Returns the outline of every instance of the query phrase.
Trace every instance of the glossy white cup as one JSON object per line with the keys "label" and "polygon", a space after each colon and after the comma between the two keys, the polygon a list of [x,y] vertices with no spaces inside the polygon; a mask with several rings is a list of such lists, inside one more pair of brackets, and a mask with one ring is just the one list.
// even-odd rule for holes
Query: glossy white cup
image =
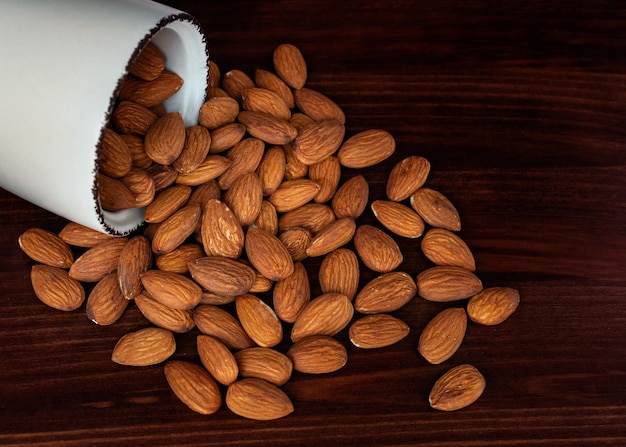
{"label": "glossy white cup", "polygon": [[166,110],[181,112],[187,126],[197,124],[198,111],[205,98],[208,69],[208,53],[204,33],[195,19],[184,12],[148,0],[2,0],[0,19],[0,186],[25,199],[62,217],[98,230],[118,235],[126,235],[143,224],[143,208],[110,213],[101,209],[98,198],[96,174],[98,154],[103,131],[108,122],[119,87],[130,65],[147,42],[155,44],[166,56],[166,68],[183,77],[183,87],[165,103]]}

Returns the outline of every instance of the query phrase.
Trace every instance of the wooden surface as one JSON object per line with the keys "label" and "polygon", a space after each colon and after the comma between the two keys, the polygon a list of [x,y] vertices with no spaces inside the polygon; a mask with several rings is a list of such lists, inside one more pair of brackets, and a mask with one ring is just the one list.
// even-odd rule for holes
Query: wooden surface
{"label": "wooden surface", "polygon": [[[28,277],[32,263],[17,247],[17,237],[32,225],[58,231],[66,222],[0,189],[0,445],[73,446],[129,445],[290,446],[563,446],[626,445],[626,51],[626,9],[618,2],[598,1],[386,1],[167,1],[195,16],[206,29],[211,55],[224,72],[235,67],[251,74],[255,68],[271,69],[271,52],[279,42],[298,44],[309,63],[309,85],[333,98],[346,111],[348,135],[369,128],[385,128],[397,138],[397,150],[392,158],[362,173],[371,184],[371,199],[383,197],[385,176],[396,161],[409,154],[422,154],[433,163],[428,185],[446,194],[458,208],[464,225],[460,233],[474,252],[484,285],[518,287],[522,300],[518,311],[502,325],[490,328],[471,324],[459,352],[443,365],[431,366],[416,353],[418,333],[441,307],[417,298],[396,314],[412,326],[412,335],[391,348],[359,352],[340,334],[350,353],[347,367],[325,377],[296,374],[284,388],[294,401],[296,413],[278,421],[256,422],[236,417],[225,408],[212,416],[197,416],[171,394],[160,367],[126,368],[110,362],[111,350],[120,335],[147,325],[134,307],[113,327],[98,327],[87,320],[83,309],[68,314],[49,309],[34,297]],[[472,362],[486,375],[487,390],[476,404],[452,414],[430,409],[426,398],[435,379],[453,365]],[[404,269],[414,276],[427,265],[416,242],[403,242]],[[195,332],[179,337],[177,358],[196,360]]]}

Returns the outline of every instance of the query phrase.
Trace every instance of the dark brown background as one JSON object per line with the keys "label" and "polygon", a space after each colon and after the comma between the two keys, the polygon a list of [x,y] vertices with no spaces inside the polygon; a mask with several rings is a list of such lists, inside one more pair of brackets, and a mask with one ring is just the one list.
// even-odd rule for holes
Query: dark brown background
{"label": "dark brown background", "polygon": [[[493,329],[471,324],[460,351],[443,365],[430,366],[415,351],[422,326],[441,308],[418,298],[396,314],[412,325],[413,334],[393,347],[365,352],[349,346],[349,364],[338,373],[316,377],[296,374],[285,389],[295,402],[296,413],[278,421],[258,422],[238,418],[225,409],[208,418],[191,412],[170,393],[160,366],[136,370],[110,362],[111,349],[121,335],[146,324],[133,308],[113,327],[97,327],[87,320],[83,310],[65,314],[48,308],[36,299],[28,281],[31,262],[17,247],[17,236],[33,225],[58,231],[66,222],[0,189],[0,445],[141,445],[402,446],[626,445],[626,265],[626,9],[612,1],[362,1],[229,1],[218,2],[184,1],[166,2],[194,15],[205,27],[211,55],[223,72],[236,67],[251,74],[256,67],[271,69],[271,52],[279,42],[298,44],[309,63],[309,86],[329,95],[346,111],[348,135],[371,127],[389,130],[397,140],[397,154],[380,165],[362,172],[371,184],[372,199],[382,197],[385,176],[396,161],[409,154],[422,154],[433,163],[429,185],[447,195],[458,208],[464,225],[460,233],[476,254],[478,273],[485,285],[518,287],[523,299],[516,315]],[[426,398],[435,379],[451,366],[466,362],[474,363],[486,376],[487,390],[477,403],[457,413],[442,413],[430,409]],[[414,275],[426,266],[416,243],[404,241],[405,270]],[[194,333],[179,337],[178,357],[195,360]]]}

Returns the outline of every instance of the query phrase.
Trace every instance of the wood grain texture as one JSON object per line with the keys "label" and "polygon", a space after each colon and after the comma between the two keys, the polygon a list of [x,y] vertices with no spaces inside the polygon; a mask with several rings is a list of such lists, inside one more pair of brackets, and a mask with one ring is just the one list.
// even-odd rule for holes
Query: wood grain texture
{"label": "wood grain texture", "polygon": [[[32,263],[19,249],[16,238],[31,225],[58,231],[65,221],[0,189],[0,445],[66,446],[151,445],[260,446],[621,446],[626,445],[626,117],[626,10],[617,2],[443,0],[438,2],[301,0],[204,2],[189,0],[164,2],[193,14],[204,26],[211,55],[224,72],[235,67],[251,74],[255,68],[271,69],[271,51],[281,42],[299,45],[309,65],[309,85],[335,100],[347,115],[346,136],[372,127],[390,131],[398,141],[395,155],[378,166],[360,171],[370,183],[371,200],[383,198],[386,175],[395,163],[408,154],[420,154],[432,162],[429,185],[445,194],[458,208],[463,224],[460,234],[476,254],[477,272],[486,286],[518,287],[522,299],[518,311],[501,326],[483,327],[471,323],[459,352],[443,365],[431,366],[416,353],[420,330],[442,307],[417,298],[395,314],[410,325],[413,333],[393,347],[363,352],[350,345],[344,332],[338,336],[348,346],[349,364],[337,373],[320,376],[297,375],[284,387],[295,403],[296,413],[275,422],[254,422],[237,417],[224,408],[211,417],[193,414],[170,392],[161,367],[127,368],[110,361],[111,349],[122,334],[148,325],[134,306],[112,327],[99,327],[88,321],[83,309],[66,314],[46,307],[34,297],[28,278]],[[487,389],[477,403],[456,413],[432,411],[426,399],[433,383],[448,367],[469,361],[486,376]],[[402,268],[414,276],[428,264],[414,242],[401,241],[405,257]],[[197,360],[194,333],[177,336],[177,358]],[[366,212],[360,221],[370,223],[373,218]],[[308,264],[313,275],[318,264]]]}

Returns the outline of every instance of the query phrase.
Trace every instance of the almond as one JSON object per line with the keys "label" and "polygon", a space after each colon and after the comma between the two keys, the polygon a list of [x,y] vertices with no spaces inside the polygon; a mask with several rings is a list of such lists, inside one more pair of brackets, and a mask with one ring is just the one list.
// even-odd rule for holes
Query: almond
{"label": "almond", "polygon": [[170,387],[174,393],[187,407],[196,412],[205,415],[213,414],[220,409],[222,402],[221,392],[217,384],[211,375],[203,368],[199,365],[188,361],[174,360],[167,363],[164,368],[165,377]]}
{"label": "almond", "polygon": [[249,291],[251,293],[259,293],[268,292],[272,287],[274,283],[273,281],[267,278],[257,271],[255,271],[255,280]]}
{"label": "almond", "polygon": [[142,49],[138,56],[132,63],[129,69],[129,71],[132,75],[144,80],[149,81],[156,79],[165,70],[165,61],[163,56],[159,49],[153,44],[149,42]]}
{"label": "almond", "polygon": [[441,376],[435,383],[429,395],[429,402],[432,408],[443,411],[453,411],[461,409],[470,405],[476,401],[482,394],[486,386],[485,378],[474,366],[467,364],[462,364],[451,369]]}
{"label": "almond", "polygon": [[311,165],[322,161],[336,152],[343,140],[345,132],[344,124],[339,121],[330,119],[320,121],[315,121],[301,128],[292,143],[292,148],[294,156],[302,163],[306,165]]}
{"label": "almond", "polygon": [[396,202],[383,200],[377,200],[371,203],[372,212],[376,218],[385,228],[393,233],[403,237],[414,239],[420,237],[423,233],[425,226],[423,219],[412,209],[402,204]]}
{"label": "almond", "polygon": [[177,273],[155,270],[147,270],[140,275],[142,283],[147,292],[156,300],[164,305],[175,309],[184,310],[192,309],[199,303],[202,291],[200,287],[187,277]]}
{"label": "almond", "polygon": [[294,270],[292,274],[283,279],[276,282],[273,291],[273,308],[277,315],[281,320],[289,323],[293,323],[301,311],[310,301],[310,285],[307,270],[301,262],[294,262]]}
{"label": "almond", "polygon": [[196,326],[201,333],[214,337],[231,349],[236,350],[241,350],[254,346],[254,342],[247,334],[237,319],[225,310],[215,305],[206,304],[202,304],[196,307],[193,316]]}
{"label": "almond", "polygon": [[177,172],[185,174],[192,172],[206,159],[211,145],[211,137],[209,131],[205,127],[198,125],[187,127],[184,146],[179,156],[172,165]]}
{"label": "almond", "polygon": [[263,194],[261,182],[256,172],[252,171],[244,174],[236,178],[230,187],[223,195],[223,201],[228,205],[235,215],[242,226],[246,227],[253,224],[260,212],[263,200]]}
{"label": "almond", "polygon": [[114,110],[113,115],[113,119],[116,129],[125,134],[138,135],[145,135],[153,124],[157,121],[158,117],[156,114],[146,107],[131,101],[121,101]]}
{"label": "almond", "polygon": [[304,87],[293,91],[295,103],[300,111],[311,117],[314,121],[331,120],[335,120],[343,124],[346,120],[343,110],[333,101],[325,95],[318,91]]}
{"label": "almond", "polygon": [[422,251],[427,258],[435,264],[440,265],[444,265],[459,266],[471,271],[476,269],[474,257],[471,251],[465,242],[457,235],[448,230],[441,228],[431,228],[424,236],[421,242],[421,247]]}
{"label": "almond", "polygon": [[134,301],[140,311],[145,318],[156,326],[166,329],[176,333],[185,333],[190,331],[195,325],[192,315],[192,310],[187,310],[175,309],[161,303],[153,298],[145,292],[135,297]]}
{"label": "almond", "polygon": [[342,368],[347,362],[347,350],[341,343],[332,337],[327,335],[310,335],[299,340],[290,347],[287,353],[293,364],[293,368],[297,371],[310,374],[322,374],[334,372]]}
{"label": "almond", "polygon": [[152,163],[146,170],[153,180],[156,192],[159,192],[167,188],[173,184],[177,179],[179,175],[175,169],[168,165],[164,165],[156,163]]}
{"label": "almond", "polygon": [[207,83],[209,87],[219,87],[221,80],[221,73],[219,67],[215,61],[212,58],[209,62],[209,71],[207,79]]}
{"label": "almond", "polygon": [[156,264],[157,268],[164,271],[168,271],[176,273],[185,274],[189,273],[188,263],[194,260],[205,256],[205,252],[202,247],[194,243],[187,244],[183,244],[171,252],[161,255],[156,258]]}
{"label": "almond", "polygon": [[277,94],[290,109],[294,107],[295,105],[293,94],[290,87],[285,82],[272,72],[261,69],[255,70],[254,83],[259,87],[272,91]]}
{"label": "almond", "polygon": [[230,385],[227,390],[225,400],[227,407],[234,413],[245,418],[255,420],[272,420],[281,418],[286,416],[294,411],[293,404],[287,395],[279,388],[275,385],[261,379],[251,377],[241,379]]}
{"label": "almond", "polygon": [[388,313],[399,309],[408,303],[417,294],[417,287],[411,276],[405,272],[397,271],[382,274],[368,282],[359,292],[354,301],[355,310],[361,313],[365,314]]}
{"label": "almond", "polygon": [[293,261],[289,252],[278,237],[266,231],[256,228],[249,228],[246,234],[245,243],[245,249],[249,262],[264,276],[273,281],[277,281],[283,279],[288,276],[293,272]]}
{"label": "almond", "polygon": [[292,115],[289,121],[295,128],[299,131],[307,125],[312,123],[315,121],[311,117],[301,112],[296,112],[291,114]]}
{"label": "almond", "polygon": [[309,179],[302,178],[302,179],[287,180],[282,182],[276,190],[270,195],[268,199],[274,206],[277,212],[282,213],[288,212],[300,207],[309,202],[316,196],[320,188],[319,184]]}
{"label": "almond", "polygon": [[283,332],[281,323],[272,308],[257,296],[250,294],[245,294],[237,297],[235,302],[237,315],[242,326],[248,335],[258,346],[265,347],[272,347],[278,344],[282,340]]}
{"label": "almond", "polygon": [[71,311],[79,308],[85,300],[85,292],[83,286],[76,280],[69,276],[68,272],[60,268],[42,264],[32,265],[30,277],[32,286],[36,296],[45,304],[55,309],[65,311]]}
{"label": "almond", "polygon": [[276,145],[282,145],[291,142],[297,135],[297,130],[285,120],[264,112],[248,111],[241,111],[238,115],[238,121],[245,126],[249,134],[264,141],[269,144]]}
{"label": "almond", "polygon": [[230,123],[234,122],[240,110],[238,102],[233,97],[214,97],[209,99],[200,107],[198,119],[200,125],[211,130],[216,129]]}
{"label": "almond", "polygon": [[314,198],[314,201],[318,203],[324,203],[330,201],[333,197],[338,188],[341,177],[341,167],[338,160],[335,156],[329,156],[323,160],[310,166],[309,167],[309,178],[319,184],[320,188],[317,194]]}
{"label": "almond", "polygon": [[386,186],[386,194],[390,201],[399,202],[408,198],[417,190],[423,186],[427,178],[430,171],[430,162],[422,156],[412,155],[401,160],[393,167],[389,175]]}
{"label": "almond", "polygon": [[279,187],[284,177],[286,165],[284,150],[279,146],[272,146],[266,150],[256,171],[261,183],[264,196],[269,196]]}
{"label": "almond", "polygon": [[136,201],[135,197],[128,187],[118,179],[108,176],[102,172],[98,172],[97,177],[99,201],[102,208],[108,211],[119,211],[128,209],[136,206]]}
{"label": "almond", "polygon": [[234,356],[238,365],[241,378],[253,377],[262,379],[277,386],[282,386],[288,381],[292,374],[293,366],[290,358],[274,349],[263,347],[252,347],[237,352]]}
{"label": "almond", "polygon": [[174,185],[158,193],[153,201],[145,208],[144,215],[144,220],[149,223],[160,223],[164,221],[184,205],[190,197],[192,190],[190,186],[184,185]]}
{"label": "almond", "polygon": [[98,166],[100,170],[108,176],[118,178],[127,174],[130,170],[133,162],[130,151],[124,140],[116,132],[106,127],[103,132],[98,161]]}
{"label": "almond", "polygon": [[121,337],[114,347],[111,358],[116,363],[128,366],[145,366],[154,365],[163,362],[174,354],[176,347],[175,340],[171,331],[162,328],[148,327],[137,331],[128,333]]}
{"label": "almond", "polygon": [[243,90],[241,94],[242,105],[245,110],[264,112],[288,121],[291,117],[291,113],[290,109],[279,95],[272,91],[264,88],[256,87]]}
{"label": "almond", "polygon": [[254,283],[256,275],[252,268],[237,260],[221,256],[207,256],[193,260],[189,264],[189,271],[193,279],[205,289],[219,295],[228,296],[234,296],[241,295],[248,292]]}
{"label": "almond", "polygon": [[156,187],[153,179],[145,170],[133,167],[127,174],[120,178],[120,180],[128,189],[134,197],[135,202],[133,206],[136,207],[144,207],[150,204],[154,199],[156,192]]}
{"label": "almond", "polygon": [[185,144],[186,134],[183,118],[179,112],[170,112],[157,120],[150,128],[146,134],[144,144],[144,148],[146,153],[154,162],[165,165],[170,165],[179,157]]}
{"label": "almond", "polygon": [[296,318],[291,331],[291,340],[295,342],[309,335],[327,335],[331,336],[336,334],[348,325],[354,313],[354,309],[348,297],[342,294],[330,292],[320,295],[309,302]]}
{"label": "almond", "polygon": [[[152,164],[152,160],[146,155],[144,148],[144,138],[138,135],[126,134],[121,134],[120,137],[126,144],[130,153],[133,167],[144,169],[148,168]],[[157,119],[156,116],[150,125]],[[146,127],[146,131],[150,126]]]}
{"label": "almond", "polygon": [[520,295],[518,290],[507,287],[492,287],[483,290],[472,297],[469,301],[467,307],[467,312],[471,320],[477,323],[490,326],[500,324],[513,314],[519,305],[520,299]]}
{"label": "almond", "polygon": [[323,293],[334,292],[344,294],[352,301],[357,293],[360,277],[360,269],[358,259],[355,253],[349,249],[345,248],[339,248],[332,251],[325,256],[319,268],[318,279]]}
{"label": "almond", "polygon": [[208,155],[200,165],[193,171],[187,174],[178,174],[175,180],[179,185],[198,186],[206,183],[217,178],[225,172],[231,166],[232,162],[229,158],[219,155]]}
{"label": "almond", "polygon": [[427,269],[418,274],[416,282],[417,283],[418,293],[421,297],[430,301],[443,302],[453,301],[468,298],[480,292],[483,288],[481,281],[475,274],[468,270],[461,267],[453,266],[435,266]]}
{"label": "almond", "polygon": [[203,247],[207,255],[212,256],[219,256],[237,259],[242,254],[244,246],[244,233],[240,223],[233,211],[223,201],[212,199],[205,204],[202,220],[201,229]]}
{"label": "almond", "polygon": [[361,318],[351,324],[349,331],[349,338],[354,346],[364,349],[372,349],[386,347],[396,343],[404,338],[409,334],[410,330],[409,326],[403,321],[388,314],[372,314]]}
{"label": "almond", "polygon": [[211,133],[211,143],[209,151],[210,154],[216,154],[221,153],[235,146],[243,138],[246,133],[246,129],[245,126],[239,123],[234,122],[222,126],[213,130]]}
{"label": "almond", "polygon": [[242,101],[242,94],[244,90],[255,87],[254,82],[247,74],[240,70],[236,69],[232,69],[224,74],[222,77],[222,89],[230,96],[238,101]]}
{"label": "almond", "polygon": [[86,313],[89,320],[101,326],[105,326],[113,324],[122,316],[128,305],[128,301],[120,289],[117,272],[113,272],[100,280],[94,287],[87,298],[86,309]]}
{"label": "almond", "polygon": [[65,241],[59,236],[47,230],[36,227],[32,227],[21,234],[18,239],[18,243],[23,252],[33,260],[50,266],[62,268],[69,268],[74,261],[74,256],[71,249]]}
{"label": "almond", "polygon": [[397,268],[403,262],[403,255],[394,239],[389,235],[383,231],[371,225],[361,225],[356,230],[354,241],[355,248],[360,258],[367,267],[376,272],[389,272]]}
{"label": "almond", "polygon": [[293,228],[303,228],[307,229],[313,233],[317,233],[330,224],[336,219],[332,208],[324,204],[312,203],[308,203],[283,214],[278,221],[278,226],[280,231],[284,231]]}
{"label": "almond", "polygon": [[436,315],[424,328],[419,339],[418,350],[423,357],[431,364],[439,364],[451,358],[461,345],[466,332],[467,322],[467,316],[464,308],[447,308]]}
{"label": "almond", "polygon": [[286,248],[294,261],[303,261],[307,256],[306,251],[313,237],[312,233],[308,229],[296,227],[283,231],[279,236],[280,240]]}
{"label": "almond", "polygon": [[278,222],[278,216],[275,208],[268,200],[263,200],[259,214],[253,225],[260,229],[264,230],[274,235],[278,234],[279,225]]}
{"label": "almond", "polygon": [[167,71],[163,71],[156,79],[150,81],[146,81],[133,76],[128,76],[124,81],[119,91],[118,96],[119,100],[124,101],[128,100],[137,103],[146,107],[153,107],[163,102],[175,94],[183,86],[183,79],[175,73]]}
{"label": "almond", "polygon": [[367,180],[361,175],[355,175],[343,183],[337,190],[331,202],[331,206],[337,218],[346,217],[350,217],[356,220],[363,212],[368,203],[369,195],[369,186]]}
{"label": "almond", "polygon": [[410,197],[410,202],[411,206],[424,220],[427,223],[434,227],[443,228],[452,231],[459,231],[461,228],[461,222],[458,212],[449,199],[439,192],[430,188],[422,187],[413,193]]}
{"label": "almond", "polygon": [[137,235],[130,238],[128,242],[124,247],[119,256],[117,271],[117,276],[120,291],[126,299],[134,299],[142,291],[143,287],[141,282],[140,275],[152,265],[152,255],[150,242],[145,236]]}
{"label": "almond", "polygon": [[114,236],[109,234],[98,231],[74,222],[68,222],[61,230],[58,235],[64,242],[72,246],[89,248],[106,240],[114,239]]}
{"label": "almond", "polygon": [[218,200],[221,198],[221,191],[218,184],[216,180],[211,180],[207,182],[194,188],[187,202],[187,205],[198,204],[204,210],[208,201],[213,199]]}
{"label": "almond", "polygon": [[153,237],[152,242],[152,251],[158,254],[170,253],[177,248],[193,233],[200,223],[201,213],[201,209],[199,205],[187,205],[177,211],[160,224]]}
{"label": "almond", "polygon": [[255,171],[263,157],[265,148],[265,144],[260,139],[251,137],[243,139],[234,146],[226,155],[232,162],[226,171],[219,177],[218,182],[221,189],[225,190],[229,189],[236,179],[245,174]]}
{"label": "almond", "polygon": [[320,230],[311,241],[307,250],[307,255],[311,257],[322,256],[350,242],[355,234],[356,226],[355,220],[347,216],[333,221]]}
{"label": "almond", "polygon": [[72,265],[69,270],[69,275],[76,280],[84,282],[96,282],[117,269],[120,256],[125,246],[129,240],[125,238],[113,238],[102,242],[90,248],[81,255]]}
{"label": "almond", "polygon": [[303,87],[307,79],[307,68],[306,63],[299,49],[294,45],[286,43],[277,46],[274,51],[273,56],[273,65],[277,74],[286,84],[295,89],[299,89]]}
{"label": "almond", "polygon": [[223,385],[227,386],[234,382],[239,377],[239,367],[236,359],[227,346],[217,339],[208,335],[199,335],[197,338],[197,349],[201,362],[214,379]]}
{"label": "almond", "polygon": [[389,157],[395,152],[395,140],[392,135],[386,131],[378,129],[372,129],[360,132],[354,135],[344,142],[338,151],[337,156],[341,165],[350,168],[363,168],[375,165]]}
{"label": "almond", "polygon": [[291,144],[286,144],[282,145],[283,151],[284,149],[286,163],[285,170],[285,179],[292,180],[300,178],[304,178],[308,174],[309,166],[300,161],[295,155]]}

